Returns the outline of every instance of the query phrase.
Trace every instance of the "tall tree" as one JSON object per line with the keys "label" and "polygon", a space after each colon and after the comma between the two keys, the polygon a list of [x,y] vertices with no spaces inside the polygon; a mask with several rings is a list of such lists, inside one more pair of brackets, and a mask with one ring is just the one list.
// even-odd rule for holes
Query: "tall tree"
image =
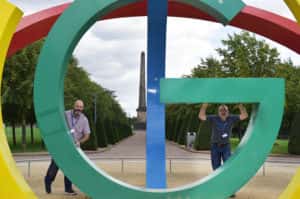
{"label": "tall tree", "polygon": [[277,49],[272,47],[264,40],[258,40],[255,35],[244,31],[238,34],[228,35],[228,39],[222,40],[223,47],[216,49],[219,59],[213,57],[209,57],[201,60],[200,64],[192,70],[190,77],[275,77],[284,78],[286,81],[286,99],[284,116],[282,126],[282,131],[288,131],[291,125],[291,122],[295,112],[300,111],[300,85],[299,83],[300,79],[299,68],[296,67],[291,60],[281,60],[280,55]]}
{"label": "tall tree", "polygon": [[258,40],[255,35],[245,31],[243,31],[239,34],[236,33],[232,35],[228,35],[228,39],[222,41],[223,47],[216,49],[217,52],[221,58],[221,62],[223,70],[227,71],[228,75],[235,77],[271,77],[275,75],[276,68],[280,62],[279,52],[276,48],[272,48],[265,40]]}
{"label": "tall tree", "polygon": [[[107,144],[107,138],[110,133],[114,139],[113,141],[116,142],[125,137],[130,136],[132,132],[130,127],[130,123],[126,115],[117,101],[113,91],[106,90],[100,85],[92,81],[88,73],[80,66],[78,60],[72,56],[69,62],[68,69],[65,80],[64,95],[66,109],[70,109],[73,108],[73,104],[76,99],[82,99],[85,103],[85,112],[89,119],[93,130],[91,138],[85,148],[92,149],[97,149],[99,139],[103,140],[101,143],[101,147],[105,147]],[[35,122],[33,102],[33,84],[35,68],[40,50],[43,44],[43,39],[25,48],[7,60],[4,72],[2,95],[2,102],[4,118],[5,123],[13,126],[13,143],[17,145],[16,141],[15,126],[22,125],[22,143],[25,149],[26,143],[26,127],[29,123],[31,127],[31,142],[34,143],[34,135],[33,127]],[[98,116],[96,121],[94,118],[95,96],[97,100],[96,107],[98,111]],[[104,121],[109,121],[110,126],[109,129],[105,127]],[[126,127],[126,133],[122,132],[123,127]]]}
{"label": "tall tree", "polygon": [[4,86],[2,92],[3,105],[8,104],[15,105],[19,108],[20,121],[19,121],[22,127],[22,145],[25,150],[26,144],[26,118],[29,111],[33,111],[33,97],[32,99],[33,91],[33,85],[35,66],[36,66],[40,50],[43,44],[43,41],[39,41],[32,44],[26,48],[20,51],[14,56],[6,61],[4,72],[4,79],[3,77]]}

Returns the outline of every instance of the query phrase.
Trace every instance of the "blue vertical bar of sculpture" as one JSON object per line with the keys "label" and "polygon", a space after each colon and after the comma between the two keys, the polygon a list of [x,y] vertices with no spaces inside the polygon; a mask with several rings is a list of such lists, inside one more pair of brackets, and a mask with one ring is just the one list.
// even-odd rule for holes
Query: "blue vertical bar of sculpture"
{"label": "blue vertical bar of sculpture", "polygon": [[160,79],[165,77],[165,64],[166,42],[166,32],[168,5],[167,0],[148,0],[148,46],[147,89],[147,123],[146,146],[146,157],[147,161],[146,166],[146,184],[147,188],[166,188],[166,164],[165,141],[165,108],[164,104],[160,103]]}

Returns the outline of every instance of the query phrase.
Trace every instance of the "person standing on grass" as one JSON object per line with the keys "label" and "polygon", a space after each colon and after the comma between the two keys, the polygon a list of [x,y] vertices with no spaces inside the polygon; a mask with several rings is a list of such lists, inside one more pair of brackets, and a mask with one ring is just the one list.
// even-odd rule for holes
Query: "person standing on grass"
{"label": "person standing on grass", "polygon": [[[238,107],[240,111],[240,115],[233,115],[229,114],[229,110],[227,106],[223,104],[218,107],[218,115],[206,115],[206,110],[209,104],[204,103],[201,107],[199,114],[199,119],[203,121],[208,121],[212,124],[211,145],[211,162],[213,170],[215,170],[221,166],[223,160],[223,165],[226,160],[228,160],[231,155],[230,136],[231,138],[232,128],[235,122],[247,119],[248,115],[247,111],[243,105],[239,103]],[[235,198],[235,195],[230,196]]]}
{"label": "person standing on grass", "polygon": [[[89,139],[91,131],[90,130],[89,123],[87,118],[82,112],[84,108],[84,104],[82,100],[77,100],[74,104],[74,108],[65,112],[65,117],[75,144],[79,148],[81,144],[85,143]],[[59,169],[53,159],[52,159],[46,175],[44,179],[46,193],[50,194],[51,192],[51,187],[52,183],[55,179],[56,176]],[[72,186],[72,182],[65,176],[64,178],[65,192],[68,195],[77,195],[77,193],[73,190]]]}

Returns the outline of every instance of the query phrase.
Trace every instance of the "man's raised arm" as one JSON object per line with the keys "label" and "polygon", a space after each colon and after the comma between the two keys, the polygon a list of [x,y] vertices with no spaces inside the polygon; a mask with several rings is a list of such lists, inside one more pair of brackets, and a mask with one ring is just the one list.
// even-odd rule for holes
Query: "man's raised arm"
{"label": "man's raised arm", "polygon": [[244,120],[248,118],[248,114],[246,108],[241,104],[239,104],[238,107],[240,111],[240,120]]}
{"label": "man's raised arm", "polygon": [[199,114],[199,119],[203,121],[207,120],[206,111],[206,110],[208,106],[208,105],[209,104],[205,103],[203,104],[202,104]]}

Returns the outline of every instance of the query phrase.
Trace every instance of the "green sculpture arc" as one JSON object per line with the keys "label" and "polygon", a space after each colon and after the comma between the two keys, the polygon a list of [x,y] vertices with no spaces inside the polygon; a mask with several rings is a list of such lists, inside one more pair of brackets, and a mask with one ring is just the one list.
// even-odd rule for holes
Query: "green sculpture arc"
{"label": "green sculpture arc", "polygon": [[[34,86],[34,93],[35,109],[39,126],[48,149],[55,160],[65,173],[80,189],[93,198],[106,198],[119,199],[121,195],[125,199],[138,199],[142,198],[153,199],[183,198],[196,199],[203,198],[218,199],[225,198],[236,191],[249,180],[250,176],[256,171],[267,154],[271,144],[270,143],[274,141],[282,115],[283,109],[284,84],[282,80],[274,79],[266,80],[259,86],[271,92],[254,91],[259,89],[254,85],[261,80],[250,81],[247,83],[241,83],[240,80],[231,80],[229,85],[224,79],[219,83],[215,80],[191,83],[183,85],[193,88],[198,88],[200,83],[205,89],[203,93],[211,98],[193,98],[200,96],[191,94],[189,99],[178,98],[187,102],[201,102],[205,99],[209,102],[256,102],[260,104],[248,130],[247,134],[235,155],[221,168],[209,176],[193,184],[175,189],[163,190],[153,190],[134,187],[121,182],[109,176],[96,167],[93,163],[88,160],[81,150],[77,150],[72,141],[68,133],[68,128],[65,122],[64,117],[63,85],[68,61],[77,43],[90,26],[94,24],[100,17],[122,6],[125,6],[138,0],[127,0],[123,1],[109,0],[102,1],[94,0],[76,0],[68,9],[57,22],[50,33],[43,48],[37,68]],[[244,89],[249,89],[254,96],[258,95],[258,98],[245,99],[250,94],[239,93],[239,90],[231,96],[231,92],[227,92],[226,98],[221,98],[219,93],[208,95],[212,92],[209,88],[213,88],[220,84],[224,87],[231,85],[244,85]],[[245,177],[235,176],[231,167],[241,163],[241,154],[253,156],[257,158],[253,164],[254,168],[250,168]],[[183,83],[173,82],[175,87],[170,87],[169,83],[162,80],[161,95],[163,102],[172,102],[176,99],[168,98],[170,92],[179,88]],[[252,152],[248,147],[255,144],[267,143],[258,158],[257,153]],[[197,0],[193,1],[185,1],[189,4],[198,5],[198,8],[203,8],[203,1]],[[215,14],[223,11],[212,8],[210,13],[218,19],[221,18]],[[224,15],[223,19],[231,20],[234,14],[229,15]],[[223,186],[224,181],[234,181],[229,186]],[[265,137],[259,134],[262,127],[266,133]],[[219,193],[215,192],[215,187],[220,187]],[[238,7],[235,11],[239,11],[242,7]],[[274,124],[270,128],[270,120]],[[266,139],[261,141],[256,139],[261,138]],[[272,104],[266,100],[271,100]],[[233,179],[228,179],[229,175]],[[191,89],[185,89],[187,92]]]}
{"label": "green sculpture arc", "polygon": [[[165,79],[161,80],[161,101],[165,103],[197,103],[201,102],[220,103],[255,103],[253,109],[246,133],[234,154],[225,164],[210,175],[204,181],[208,179],[211,187],[218,187],[218,193],[223,192],[225,196],[238,190],[252,178],[264,162],[267,156],[272,148],[280,128],[283,113],[284,101],[284,92],[285,88],[284,79],[276,78],[211,78],[189,79]],[[206,198],[217,198],[215,195]]]}

